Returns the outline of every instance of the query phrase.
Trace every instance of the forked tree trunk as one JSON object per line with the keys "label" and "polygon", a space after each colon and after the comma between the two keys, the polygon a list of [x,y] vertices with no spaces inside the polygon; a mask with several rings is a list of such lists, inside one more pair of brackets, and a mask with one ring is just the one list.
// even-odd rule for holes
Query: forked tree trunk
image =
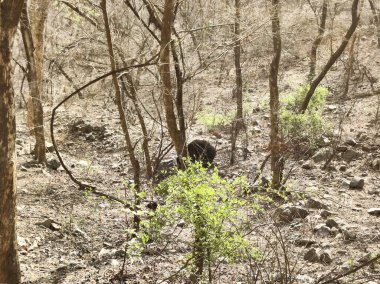
{"label": "forked tree trunk", "polygon": [[309,82],[311,82],[315,75],[316,67],[316,63],[317,51],[323,37],[326,25],[327,11],[328,2],[327,0],[323,0],[322,7],[322,11],[318,29],[318,33],[317,37],[314,41],[311,49],[310,58],[310,68],[308,78]]}
{"label": "forked tree trunk", "polygon": [[352,17],[352,22],[343,40],[338,48],[331,56],[328,61],[319,74],[315,79],[311,82],[310,87],[300,108],[300,114],[305,112],[312,97],[316,89],[322,80],[333,65],[336,61],[341,55],[345,49],[351,37],[355,31],[357,26],[359,23],[360,15],[358,12],[358,8],[359,0],[353,0],[351,11]]}
{"label": "forked tree trunk", "polygon": [[[115,98],[121,124],[124,135],[128,153],[130,161],[132,165],[134,174],[134,181],[136,194],[135,201],[135,207],[139,206],[140,202],[139,200],[140,182],[140,167],[139,162],[136,157],[134,151],[134,147],[133,147],[129,132],[122,100],[121,92],[120,87],[118,83],[117,74],[112,75],[113,82],[115,89]],[[112,71],[116,70],[115,56],[114,55],[112,41],[107,12],[106,0],[102,0],[101,3],[102,10],[108,47],[109,54],[111,66]],[[139,228],[139,218],[136,214],[134,217],[134,229],[137,231]]]}
{"label": "forked tree trunk", "polygon": [[16,236],[16,228],[15,224],[16,218],[16,165],[15,142],[16,131],[14,101],[14,93],[12,81],[13,70],[11,65],[12,57],[13,42],[15,34],[20,17],[23,4],[23,0],[4,0],[0,2],[0,283],[19,284],[21,280],[17,251]]}
{"label": "forked tree trunk", "polygon": [[242,80],[241,61],[240,63],[241,55],[240,27],[240,0],[235,0],[235,19],[234,32],[235,36],[234,43],[234,51],[235,73],[236,89],[237,109],[236,116],[232,127],[231,144],[231,148],[230,163],[232,166],[235,162],[236,143],[239,132],[244,126],[243,115],[243,103]]}
{"label": "forked tree trunk", "polygon": [[375,4],[374,0],[369,0],[370,7],[374,17],[374,22],[376,26],[377,30],[377,32],[378,42],[377,47],[380,48],[380,18],[379,11]]}
{"label": "forked tree trunk", "polygon": [[282,175],[283,165],[280,148],[279,125],[279,101],[278,78],[278,73],[281,55],[281,35],[279,14],[280,10],[280,0],[272,0],[271,13],[272,30],[273,50],[273,55],[270,67],[269,83],[270,93],[270,120],[271,124],[270,137],[272,183],[272,189],[280,189],[282,180]]}
{"label": "forked tree trunk", "polygon": [[28,115],[32,122],[32,132],[34,133],[35,141],[35,156],[39,163],[46,163],[46,158],[45,137],[44,132],[43,109],[41,101],[41,85],[42,75],[41,70],[39,70],[40,74],[37,76],[37,70],[35,54],[34,53],[35,49],[28,15],[27,0],[25,0],[21,16],[21,30],[27,62],[28,67],[27,78],[29,84],[30,98],[28,105]]}
{"label": "forked tree trunk", "polygon": [[173,22],[174,14],[174,8],[176,0],[165,0],[164,12],[162,20],[161,38],[160,47],[160,62],[159,69],[161,80],[164,103],[165,108],[166,120],[170,136],[173,142],[175,148],[178,155],[182,155],[185,149],[185,141],[182,140],[181,134],[178,128],[175,115],[174,108],[172,89],[171,77],[170,70],[170,57],[171,35],[171,31]]}

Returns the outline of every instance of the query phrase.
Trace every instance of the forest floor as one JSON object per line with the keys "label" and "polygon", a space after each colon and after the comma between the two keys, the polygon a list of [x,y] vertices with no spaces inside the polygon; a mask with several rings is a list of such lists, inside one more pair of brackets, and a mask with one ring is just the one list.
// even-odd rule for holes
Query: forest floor
{"label": "forest floor", "polygon": [[[369,259],[369,255],[380,252],[380,218],[369,214],[368,209],[380,207],[380,172],[376,163],[380,158],[380,123],[375,117],[380,97],[375,95],[360,95],[370,93],[367,87],[359,85],[346,99],[341,99],[335,85],[329,83],[339,79],[338,71],[333,71],[324,83],[331,91],[324,114],[337,134],[340,123],[342,131],[341,139],[327,138],[324,145],[315,151],[323,156],[320,161],[313,161],[310,155],[290,156],[286,162],[286,173],[292,169],[288,184],[290,190],[307,193],[307,197],[293,200],[287,205],[303,207],[310,214],[304,219],[298,218],[279,226],[277,231],[267,224],[279,204],[274,205],[252,221],[252,227],[258,228],[250,237],[254,244],[259,235],[276,240],[276,232],[282,232],[290,267],[294,267],[292,283],[314,283],[318,278],[331,272],[337,274],[357,266]],[[121,205],[78,190],[61,166],[56,170],[33,164],[31,150],[33,144],[25,123],[24,110],[20,109],[18,113],[17,130],[18,178],[18,239],[23,283],[109,283],[123,266],[127,230],[131,225],[131,215]],[[58,147],[66,164],[77,178],[95,186],[101,191],[122,198],[130,198],[128,182],[132,178],[130,165],[123,142],[123,136],[112,99],[86,99],[65,104],[63,110],[58,112],[55,130]],[[189,131],[189,141],[198,138],[209,140],[217,149],[216,162],[222,173],[230,179],[243,174],[251,182],[268,152],[269,137],[268,84],[266,78],[262,78],[244,94],[250,107],[246,115],[249,139],[249,157],[244,161],[241,140],[239,144],[237,164],[232,167],[228,166],[230,138],[229,127],[220,127],[211,133],[202,123],[196,122]],[[126,283],[186,283],[187,270],[179,272],[189,252],[189,245],[182,241],[162,249],[144,250],[141,260],[132,263],[127,260],[125,267]],[[210,86],[205,89],[201,99],[202,105],[227,113],[233,106],[231,102],[231,82],[224,82],[220,87],[210,79]],[[241,262],[233,264],[221,263],[216,271],[214,283],[254,283],[248,263]],[[303,81],[308,68],[304,61],[283,73],[280,90],[290,92]],[[339,283],[380,283],[380,264],[375,264],[361,269],[355,274],[341,279]],[[326,158],[324,149],[332,148],[334,140],[341,151],[335,156],[326,170],[321,169]],[[87,133],[71,131],[70,125],[81,118],[93,128]],[[271,262],[261,269],[269,271],[266,283],[274,283],[280,268]],[[374,58],[380,59],[380,50],[374,49],[368,56],[374,74],[380,74],[380,65]],[[364,189],[352,189],[349,185],[354,177],[364,178]],[[325,252],[325,257],[312,260],[303,259],[307,252],[312,254],[315,247],[318,257]],[[136,126],[132,131],[132,138],[142,137]],[[279,248],[277,252],[281,259],[286,252]],[[152,139],[152,150],[158,143],[159,139]],[[149,185],[144,185],[144,190],[153,191]],[[263,173],[268,174],[269,163]],[[177,277],[165,280],[175,273]],[[55,154],[51,153],[49,159],[54,158]],[[313,199],[321,203],[312,204]]]}

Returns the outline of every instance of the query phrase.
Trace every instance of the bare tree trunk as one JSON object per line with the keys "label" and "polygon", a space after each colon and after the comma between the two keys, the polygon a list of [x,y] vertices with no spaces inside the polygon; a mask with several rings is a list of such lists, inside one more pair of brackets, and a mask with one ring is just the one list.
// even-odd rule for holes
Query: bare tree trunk
{"label": "bare tree trunk", "polygon": [[333,65],[343,52],[348,43],[348,42],[355,31],[360,19],[360,14],[358,14],[358,6],[359,0],[353,0],[352,8],[351,12],[352,16],[352,22],[341,44],[337,50],[333,53],[324,67],[318,76],[311,82],[309,90],[306,95],[305,100],[304,100],[300,109],[300,112],[303,113],[305,112],[307,108],[311,98],[313,95],[316,89],[322,80]]}
{"label": "bare tree trunk", "polygon": [[356,37],[356,33],[355,32],[351,39],[351,43],[349,48],[348,61],[346,72],[344,80],[344,89],[342,95],[342,97],[345,97],[348,93],[349,89],[349,85],[351,77],[353,67],[354,59],[354,49],[356,41],[357,35]]}
{"label": "bare tree trunk", "polygon": [[[117,75],[113,73],[112,77],[115,90],[115,98],[120,120],[126,143],[130,161],[132,165],[134,174],[134,178],[135,190],[138,194],[140,191],[140,166],[138,161],[135,156],[134,150],[130,136],[123,106],[121,92],[120,87],[118,83]],[[112,43],[111,35],[108,18],[106,4],[106,0],[102,0],[101,4],[105,26],[106,35],[112,71],[116,70],[116,66]],[[136,214],[134,217],[134,226],[135,230],[138,230],[140,221],[138,216]],[[135,199],[135,208],[140,205],[140,200],[137,194],[136,194]]]}
{"label": "bare tree trunk", "polygon": [[129,95],[132,101],[138,117],[143,135],[144,136],[142,146],[144,152],[146,163],[146,170],[147,178],[149,179],[153,177],[153,171],[152,173],[153,168],[149,149],[149,142],[150,138],[148,134],[147,128],[138,102],[137,97],[135,86],[132,78],[130,74],[128,73],[127,73],[123,75],[127,78],[127,80],[129,87],[128,89],[124,81],[121,82],[125,92]]}
{"label": "bare tree trunk", "polygon": [[310,69],[308,77],[308,81],[311,82],[315,75],[317,51],[320,44],[322,40],[324,33],[326,24],[327,12],[328,1],[327,0],[323,0],[322,7],[322,11],[319,25],[318,30],[318,35],[316,39],[314,40],[311,51],[310,58]]}
{"label": "bare tree trunk", "polygon": [[18,284],[21,283],[21,278],[17,252],[16,233],[16,159],[15,148],[16,128],[14,102],[14,93],[12,81],[12,75],[13,71],[11,67],[13,43],[15,34],[20,17],[23,4],[23,0],[4,0],[0,2],[0,283]]}
{"label": "bare tree trunk", "polygon": [[171,32],[173,22],[174,14],[174,8],[176,0],[165,0],[164,12],[162,22],[161,36],[160,49],[160,64],[159,68],[162,85],[162,90],[164,99],[164,103],[166,116],[166,120],[168,127],[169,133],[172,140],[175,148],[178,155],[182,155],[185,150],[185,141],[182,140],[181,134],[177,126],[176,118],[174,110],[174,107],[172,91],[172,86],[170,72],[170,58]]}
{"label": "bare tree trunk", "polygon": [[236,89],[237,109],[236,116],[233,125],[232,129],[231,142],[231,150],[230,163],[232,166],[235,162],[236,143],[239,132],[244,126],[243,115],[243,103],[242,80],[241,61],[240,63],[241,55],[240,27],[240,0],[235,0],[235,17],[234,32],[235,36],[234,45],[234,54],[236,81]]}
{"label": "bare tree trunk", "polygon": [[38,82],[40,92],[42,97],[44,97],[43,91],[44,87],[43,81],[44,51],[44,41],[45,23],[47,18],[49,5],[51,1],[49,0],[32,0],[29,8],[30,14],[30,18],[31,30],[33,39],[34,47],[34,55],[35,61],[37,82]]}
{"label": "bare tree trunk", "polygon": [[30,97],[30,101],[28,111],[31,114],[27,116],[32,119],[32,131],[35,137],[35,156],[39,163],[46,163],[46,158],[45,137],[44,132],[43,109],[41,99],[40,87],[42,82],[42,70],[40,70],[39,79],[37,73],[37,69],[34,51],[34,46],[28,14],[27,4],[27,0],[25,0],[21,15],[20,24],[28,68],[27,77],[29,85]]}
{"label": "bare tree trunk", "polygon": [[369,0],[370,7],[374,16],[374,21],[377,28],[377,30],[378,42],[377,47],[380,48],[380,17],[379,12],[376,6],[375,5],[374,0]]}
{"label": "bare tree trunk", "polygon": [[[186,141],[186,132],[185,119],[183,107],[183,75],[180,66],[179,58],[177,53],[176,50],[174,41],[171,41],[171,49],[173,58],[176,77],[177,92],[175,102],[177,113],[179,125],[179,130],[181,138],[182,141]],[[185,154],[186,146],[183,150],[182,155],[187,155]]]}
{"label": "bare tree trunk", "polygon": [[270,118],[271,124],[270,139],[272,182],[272,189],[280,189],[281,185],[283,165],[280,148],[279,125],[279,101],[278,78],[278,73],[281,56],[281,35],[279,14],[280,12],[280,0],[272,0],[271,13],[273,48],[273,55],[270,67],[269,83],[270,93],[270,112],[271,116]]}

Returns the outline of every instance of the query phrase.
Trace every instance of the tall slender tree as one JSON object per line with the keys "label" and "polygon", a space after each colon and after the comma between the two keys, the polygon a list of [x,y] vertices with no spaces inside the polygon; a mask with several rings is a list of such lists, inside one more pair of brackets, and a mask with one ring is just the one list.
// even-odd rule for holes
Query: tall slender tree
{"label": "tall slender tree", "polygon": [[16,228],[15,224],[16,216],[16,177],[15,173],[16,167],[15,141],[16,131],[14,100],[14,93],[12,79],[13,72],[11,63],[14,38],[20,18],[23,5],[23,0],[4,0],[0,2],[0,283],[16,284],[21,283],[20,271],[17,252],[16,237]]}
{"label": "tall slender tree", "polygon": [[[41,99],[42,78],[41,61],[38,68],[35,53],[34,41],[32,35],[31,27],[28,14],[27,0],[25,0],[21,16],[21,30],[27,62],[28,67],[27,78],[29,84],[30,98],[28,105],[28,111],[31,122],[32,131],[35,138],[35,155],[39,163],[46,163],[45,136],[44,132],[43,109]],[[41,57],[39,61],[43,60]]]}
{"label": "tall slender tree", "polygon": [[272,182],[272,188],[277,189],[281,188],[283,165],[283,160],[281,156],[279,130],[279,101],[278,78],[278,73],[281,56],[281,39],[280,20],[279,16],[280,10],[280,0],[272,0],[271,11],[272,32],[273,48],[273,55],[270,67],[269,85],[270,91],[270,120],[271,124],[270,137]]}

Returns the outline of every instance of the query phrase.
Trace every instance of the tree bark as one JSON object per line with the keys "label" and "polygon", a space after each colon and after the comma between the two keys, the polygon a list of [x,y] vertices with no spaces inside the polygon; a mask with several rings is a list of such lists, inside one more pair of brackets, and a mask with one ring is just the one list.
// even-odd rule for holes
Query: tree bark
{"label": "tree bark", "polygon": [[234,32],[235,36],[234,43],[234,54],[235,72],[236,92],[237,106],[236,104],[237,109],[236,116],[232,127],[231,148],[230,163],[232,166],[235,162],[236,143],[239,132],[244,126],[243,115],[243,103],[242,80],[241,61],[240,63],[241,55],[240,27],[240,0],[235,0],[235,17]]}
{"label": "tree bark", "polygon": [[378,42],[377,46],[380,50],[380,17],[379,12],[376,6],[375,5],[374,0],[369,0],[370,7],[372,12],[374,16],[374,20],[377,30]]}
{"label": "tree bark", "polygon": [[16,233],[16,165],[15,142],[16,133],[14,101],[14,93],[12,81],[12,76],[13,72],[11,64],[14,37],[20,17],[23,4],[23,0],[4,0],[0,2],[0,283],[18,284],[21,283],[21,278],[17,252]]}
{"label": "tree bark", "polygon": [[177,126],[176,118],[174,110],[174,101],[172,93],[172,87],[170,69],[170,55],[171,35],[171,31],[174,18],[174,8],[176,0],[165,0],[164,12],[162,22],[161,34],[160,51],[160,62],[159,69],[161,80],[164,103],[165,108],[166,120],[170,136],[172,140],[178,156],[182,155],[185,148],[185,142],[181,138],[181,134]]}
{"label": "tree bark", "polygon": [[271,121],[270,140],[272,183],[272,189],[280,189],[281,185],[283,165],[280,148],[279,125],[279,101],[278,78],[278,73],[281,56],[281,35],[279,14],[280,12],[280,0],[272,0],[271,13],[272,29],[273,51],[273,55],[270,67],[269,83],[270,93],[270,123]]}
{"label": "tree bark", "polygon": [[357,35],[356,37],[356,33],[355,32],[351,39],[351,43],[348,52],[348,60],[346,72],[344,80],[344,87],[342,95],[342,97],[346,97],[346,96],[348,93],[349,89],[349,85],[352,73],[353,66],[354,62],[354,51]]}
{"label": "tree bark", "polygon": [[318,76],[311,82],[309,90],[306,95],[300,109],[300,113],[304,113],[307,108],[311,98],[313,95],[316,89],[327,73],[346,48],[348,42],[355,31],[357,26],[359,22],[360,16],[358,13],[358,6],[359,0],[353,0],[351,12],[352,16],[352,22],[341,44],[337,50],[333,53],[324,67]]}
{"label": "tree bark", "polygon": [[317,51],[320,44],[322,40],[324,33],[326,24],[327,12],[328,1],[327,0],[323,0],[321,17],[318,29],[318,35],[316,39],[314,41],[311,49],[310,58],[310,69],[308,77],[309,82],[311,82],[315,75],[316,67],[316,63]]}
{"label": "tree bark", "polygon": [[43,109],[41,101],[41,90],[40,88],[42,84],[42,70],[40,70],[38,75],[37,70],[34,43],[32,36],[31,28],[28,15],[27,0],[25,0],[21,15],[20,24],[21,30],[27,62],[28,67],[27,78],[29,84],[30,100],[28,111],[30,117],[32,121],[32,131],[35,137],[35,156],[39,163],[46,163],[46,153],[44,129],[43,113]]}
{"label": "tree bark", "polygon": [[[121,124],[124,135],[128,153],[130,161],[132,165],[134,174],[134,189],[136,193],[135,200],[135,211],[140,203],[138,194],[140,190],[140,166],[138,161],[135,155],[126,120],[125,111],[124,111],[121,93],[120,87],[118,83],[117,74],[112,75],[113,82],[115,89],[115,98]],[[111,66],[112,71],[116,70],[116,65],[111,36],[107,12],[106,0],[102,0],[101,3],[105,27],[105,31],[107,40],[108,47]],[[134,227],[136,231],[139,229],[139,223],[140,221],[138,215],[134,215]]]}

